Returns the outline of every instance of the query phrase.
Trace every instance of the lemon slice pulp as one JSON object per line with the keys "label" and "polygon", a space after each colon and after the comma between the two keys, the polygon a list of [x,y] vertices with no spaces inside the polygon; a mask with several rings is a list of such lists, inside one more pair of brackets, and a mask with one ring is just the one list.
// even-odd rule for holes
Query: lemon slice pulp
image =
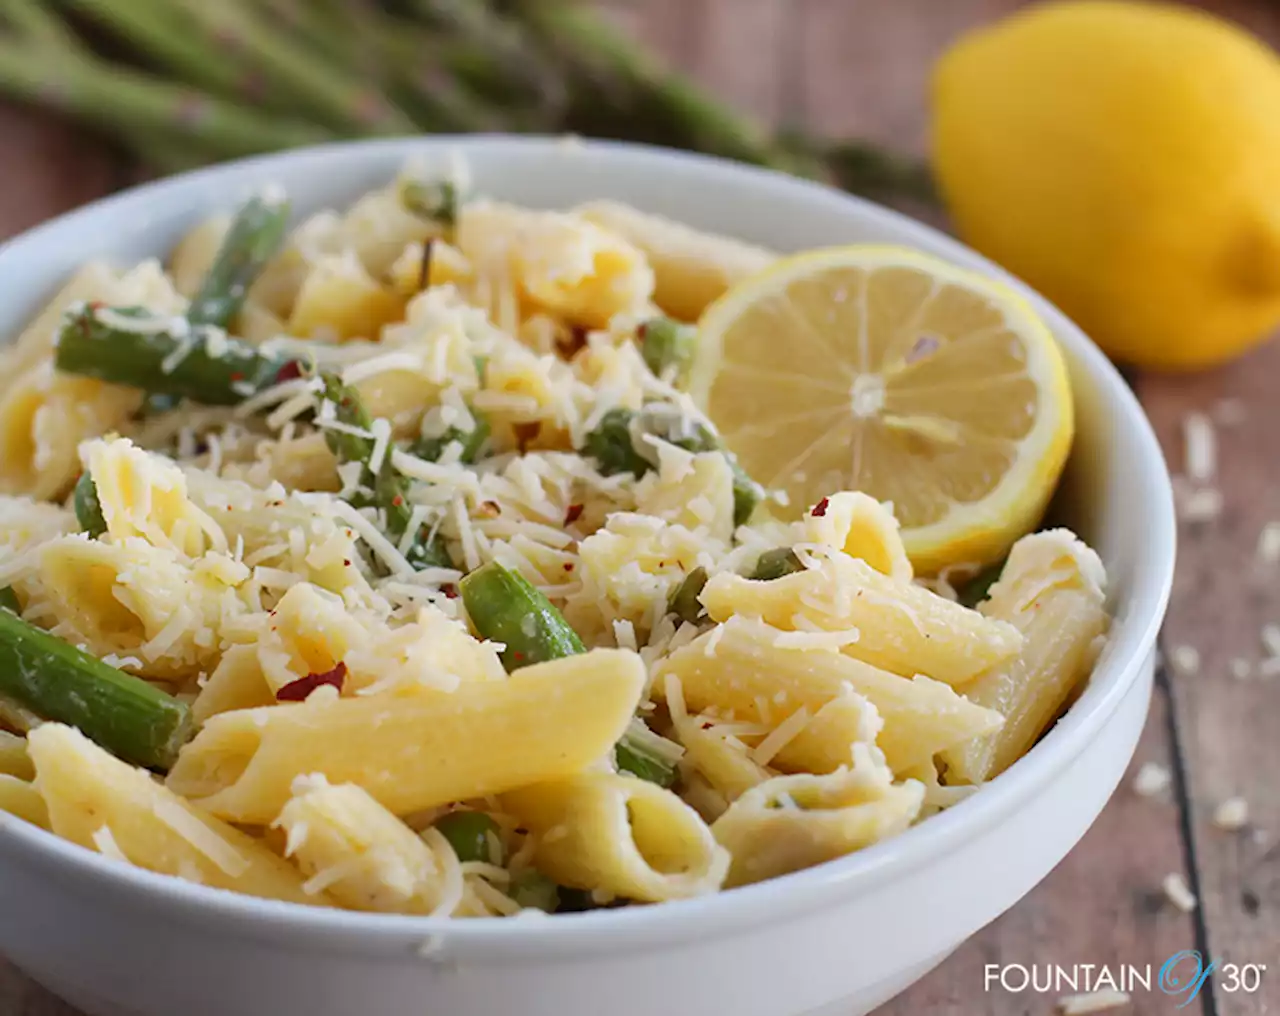
{"label": "lemon slice pulp", "polygon": [[1036,525],[1059,479],[1073,435],[1071,394],[1062,355],[1044,324],[1020,296],[997,282],[908,248],[856,246],[815,251],[783,259],[724,295],[702,316],[698,352],[690,373],[690,391],[755,480],[785,492],[789,504],[775,513],[792,518],[823,497],[843,489],[859,490],[893,504],[909,556],[918,573],[933,574],[950,566],[986,564],[1001,558],[1013,541]]}

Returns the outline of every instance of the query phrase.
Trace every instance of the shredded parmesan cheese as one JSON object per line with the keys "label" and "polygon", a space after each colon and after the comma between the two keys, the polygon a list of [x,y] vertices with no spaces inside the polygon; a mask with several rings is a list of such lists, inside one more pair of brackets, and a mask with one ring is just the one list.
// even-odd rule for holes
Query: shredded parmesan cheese
{"label": "shredded parmesan cheese", "polygon": [[152,804],[155,817],[230,877],[239,878],[250,868],[250,862],[213,830],[203,823],[199,818],[177,802],[165,797],[157,797]]}
{"label": "shredded parmesan cheese", "polygon": [[130,863],[128,859],[119,846],[109,827],[104,824],[92,834],[92,840],[99,853],[113,860],[126,864]]}
{"label": "shredded parmesan cheese", "polygon": [[1064,996],[1058,999],[1057,1005],[1062,1016],[1085,1016],[1089,1014],[1106,1011],[1128,1005],[1130,1001],[1129,993],[1115,989],[1100,989],[1092,992]]}
{"label": "shredded parmesan cheese", "polygon": [[757,745],[749,754],[752,759],[761,766],[768,766],[776,756],[780,752],[806,728],[812,717],[807,707],[801,707],[780,724]]}
{"label": "shredded parmesan cheese", "polygon": [[1165,896],[1177,909],[1185,913],[1194,912],[1198,901],[1187,885],[1181,873],[1173,872],[1165,876],[1161,884]]}
{"label": "shredded parmesan cheese", "polygon": [[1224,831],[1237,831],[1245,827],[1249,821],[1249,810],[1247,801],[1243,797],[1235,796],[1222,801],[1215,809],[1212,816],[1212,824],[1217,828]]}
{"label": "shredded parmesan cheese", "polygon": [[1214,478],[1217,466],[1217,451],[1215,431],[1209,417],[1203,413],[1193,412],[1185,416],[1183,422],[1185,449],[1185,468],[1187,476],[1194,482],[1204,483]]}
{"label": "shredded parmesan cheese", "polygon": [[1144,797],[1156,797],[1166,792],[1172,784],[1172,776],[1168,768],[1157,763],[1147,762],[1141,766],[1134,780],[1134,789],[1137,794]]}

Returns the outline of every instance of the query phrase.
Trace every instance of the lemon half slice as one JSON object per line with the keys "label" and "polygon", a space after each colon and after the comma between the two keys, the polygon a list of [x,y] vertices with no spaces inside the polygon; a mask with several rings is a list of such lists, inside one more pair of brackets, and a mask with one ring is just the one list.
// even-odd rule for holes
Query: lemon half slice
{"label": "lemon half slice", "polygon": [[985,564],[1000,559],[1016,539],[1036,526],[1059,478],[1074,434],[1071,395],[1062,355],[1044,324],[1023,299],[1000,283],[907,248],[855,246],[815,251],[783,259],[724,295],[703,314],[698,352],[690,373],[690,391],[754,478],[790,498],[779,515],[796,518],[807,506],[840,489],[860,490],[894,505],[909,556],[918,573],[933,574],[948,566]]}

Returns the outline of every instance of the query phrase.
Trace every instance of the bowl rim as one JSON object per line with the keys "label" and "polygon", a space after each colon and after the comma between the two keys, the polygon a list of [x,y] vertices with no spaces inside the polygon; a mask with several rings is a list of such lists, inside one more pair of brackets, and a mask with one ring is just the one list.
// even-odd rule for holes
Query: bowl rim
{"label": "bowl rim", "polygon": [[1111,362],[1060,310],[1010,273],[932,227],[873,202],[779,172],[709,156],[632,143],[478,133],[337,142],[228,162],[136,186],[66,213],[0,244],[0,265],[28,245],[139,208],[157,196],[216,186],[231,194],[243,178],[289,164],[385,158],[390,166],[412,155],[457,152],[476,161],[510,152],[571,151],[601,160],[644,163],[688,180],[733,180],[765,190],[787,190],[812,202],[827,202],[834,215],[847,214],[850,203],[865,217],[892,227],[903,244],[943,250],[946,256],[1009,285],[1030,301],[1058,340],[1067,346],[1121,426],[1132,431],[1139,453],[1130,464],[1146,492],[1144,540],[1126,613],[1113,628],[1112,652],[1079,699],[1027,755],[975,794],[893,838],[834,861],[757,884],[694,899],[533,919],[458,919],[375,914],[305,906],[214,889],[116,862],[15,818],[0,815],[0,861],[8,854],[55,877],[73,876],[132,905],[174,919],[197,919],[207,928],[220,926],[254,938],[286,932],[291,942],[375,949],[426,942],[463,951],[538,957],[613,951],[620,945],[655,947],[700,936],[745,932],[762,915],[775,923],[831,904],[931,863],[994,825],[1062,771],[1085,750],[1134,683],[1156,639],[1172,586],[1176,529],[1171,484],[1160,445],[1136,397]]}

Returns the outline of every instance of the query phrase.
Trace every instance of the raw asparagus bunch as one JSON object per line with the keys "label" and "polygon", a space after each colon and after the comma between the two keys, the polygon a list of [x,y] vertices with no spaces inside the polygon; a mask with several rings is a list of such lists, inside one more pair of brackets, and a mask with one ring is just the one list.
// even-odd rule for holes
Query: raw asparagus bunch
{"label": "raw asparagus bunch", "polygon": [[833,181],[857,192],[889,197],[928,198],[932,189],[922,167],[868,145],[796,135],[774,136],[665,68],[599,17],[587,3],[568,0],[197,0],[5,0],[0,5],[0,92],[53,108],[103,129],[158,172],[333,138],[394,134],[506,130],[607,136],[684,147]]}

